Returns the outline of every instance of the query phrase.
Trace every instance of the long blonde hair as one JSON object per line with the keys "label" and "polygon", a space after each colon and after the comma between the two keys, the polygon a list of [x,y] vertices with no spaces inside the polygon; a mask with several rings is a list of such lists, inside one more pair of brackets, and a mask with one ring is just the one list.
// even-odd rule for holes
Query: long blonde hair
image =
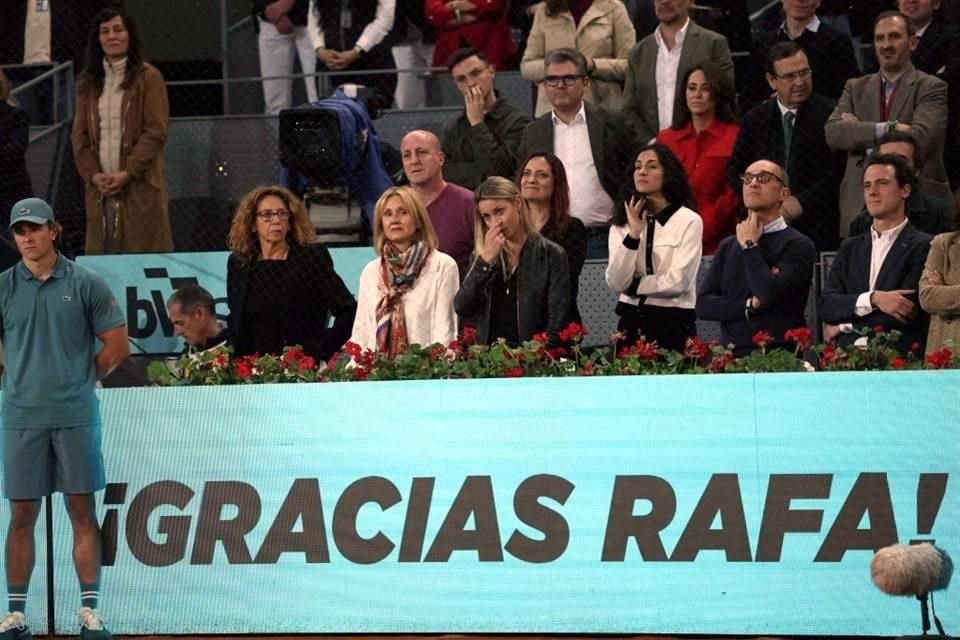
{"label": "long blonde hair", "polygon": [[382,216],[387,200],[394,196],[398,197],[414,219],[416,227],[414,241],[422,241],[430,250],[438,250],[439,243],[437,235],[424,205],[418,194],[411,188],[406,186],[388,188],[380,197],[375,205],[373,225],[373,244],[377,255],[382,255],[383,247],[386,242],[386,238],[382,228]]}
{"label": "long blonde hair", "polygon": [[12,106],[18,106],[18,102],[12,93],[10,83],[7,77],[4,73],[2,69],[0,69],[0,101],[4,102]]}
{"label": "long blonde hair", "polygon": [[[521,223],[528,236],[536,236],[540,234],[531,221],[528,209],[525,201],[522,197],[519,189],[515,183],[506,178],[498,176],[493,176],[484,180],[474,191],[474,260],[482,253],[488,228],[480,213],[479,206],[480,201],[487,200],[495,200],[512,201],[516,206]],[[505,276],[509,275],[505,257],[502,251],[499,260]]]}
{"label": "long blonde hair", "polygon": [[260,244],[256,232],[256,214],[259,203],[267,196],[274,196],[283,200],[285,207],[291,212],[290,227],[287,237],[287,242],[292,245],[306,245],[315,241],[315,233],[303,204],[292,192],[280,186],[271,185],[256,187],[245,195],[237,208],[228,234],[227,245],[231,252],[245,264],[250,264],[259,258],[261,254]]}

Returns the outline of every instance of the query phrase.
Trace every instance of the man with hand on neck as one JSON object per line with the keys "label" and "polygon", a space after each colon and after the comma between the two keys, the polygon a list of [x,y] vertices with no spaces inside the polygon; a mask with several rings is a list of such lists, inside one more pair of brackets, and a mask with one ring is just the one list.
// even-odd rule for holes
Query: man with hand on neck
{"label": "man with hand on neck", "polygon": [[736,236],[729,236],[721,242],[698,292],[696,309],[698,319],[721,322],[722,343],[732,345],[735,356],[740,357],[757,348],[752,339],[757,332],[766,332],[772,339],[769,347],[788,346],[784,335],[787,330],[806,326],[804,311],[812,281],[816,250],[813,242],[806,236],[786,224],[780,212],[781,205],[791,195],[783,170],[778,164],[768,160],[759,160],[750,164],[741,178],[743,186],[743,201],[748,213],[746,218],[737,225]]}

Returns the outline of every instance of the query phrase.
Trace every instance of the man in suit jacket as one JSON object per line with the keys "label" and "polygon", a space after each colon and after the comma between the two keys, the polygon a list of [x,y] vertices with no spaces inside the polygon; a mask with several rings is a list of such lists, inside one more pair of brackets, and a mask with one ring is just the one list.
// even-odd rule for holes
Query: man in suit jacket
{"label": "man in suit jacket", "polygon": [[751,105],[769,96],[762,72],[769,49],[778,42],[794,42],[802,47],[807,55],[814,76],[817,80],[817,92],[835,101],[839,98],[848,79],[858,76],[860,72],[849,36],[821,22],[816,13],[821,4],[820,0],[782,0],[784,21],[775,30],[761,31],[756,37],[748,68],[748,73],[741,88],[741,100]]}
{"label": "man in suit jacket", "polygon": [[530,154],[538,152],[553,153],[563,162],[570,188],[570,214],[582,221],[588,233],[587,257],[593,259],[606,258],[608,253],[607,238],[614,207],[621,206],[620,191],[626,179],[627,169],[632,160],[633,135],[619,116],[588,104],[583,99],[588,84],[586,60],[579,51],[564,48],[552,51],[546,55],[544,86],[553,110],[529,124],[524,130],[518,153],[520,167]]}
{"label": "man in suit jacket", "polygon": [[929,316],[919,308],[917,292],[932,237],[915,229],[906,218],[906,203],[914,184],[914,178],[907,163],[900,157],[892,154],[876,154],[867,161],[863,182],[863,192],[873,223],[869,233],[849,238],[843,242],[831,266],[829,279],[820,301],[820,318],[827,323],[825,336],[828,340],[837,339],[841,346],[846,347],[861,339],[859,333],[880,326],[884,331],[897,330],[902,333],[897,348],[906,353],[915,343],[919,345],[918,353],[922,353],[927,334]]}
{"label": "man in suit jacket", "polygon": [[786,168],[791,187],[791,194],[782,204],[781,213],[789,224],[811,239],[820,251],[835,250],[839,242],[838,232],[839,218],[836,197],[843,171],[843,156],[828,147],[824,136],[824,125],[832,110],[832,102],[813,92],[813,74],[805,51],[793,41],[776,43],[768,53],[766,79],[777,95],[752,109],[744,116],[733,154],[728,164],[728,180],[735,189],[740,186],[740,177],[750,163],[760,159],[769,159]]}
{"label": "man in suit jacket", "polygon": [[826,139],[831,148],[847,151],[847,162],[840,195],[840,235],[845,236],[863,201],[862,191],[863,159],[886,132],[898,130],[911,132],[920,150],[921,186],[924,193],[946,199],[951,198],[943,160],[947,115],[947,88],[945,82],[915,69],[910,60],[911,51],[916,47],[916,38],[911,21],[898,12],[884,12],[877,18],[874,29],[874,45],[881,67],[879,72],[848,81],[840,100],[825,126]]}
{"label": "man in suit jacket", "polygon": [[706,61],[711,61],[727,74],[730,82],[734,83],[734,69],[726,37],[701,27],[688,18],[691,0],[667,0],[656,3],[655,9],[659,24],[655,31],[641,40],[629,54],[624,93],[624,111],[638,140],[645,142],[653,139],[659,131],[670,126],[673,119],[673,106],[676,95],[684,95],[680,83],[689,69]]}

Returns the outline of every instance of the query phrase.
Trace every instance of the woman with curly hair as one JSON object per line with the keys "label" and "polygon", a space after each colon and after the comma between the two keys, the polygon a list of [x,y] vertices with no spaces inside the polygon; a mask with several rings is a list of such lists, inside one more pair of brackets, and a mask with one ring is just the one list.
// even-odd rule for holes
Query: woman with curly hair
{"label": "woman with curly hair", "polygon": [[85,184],[87,254],[173,251],[173,244],[168,214],[167,191],[163,151],[169,123],[168,99],[163,77],[157,69],[144,61],[136,23],[120,8],[106,8],[95,17],[88,40],[85,66],[78,79],[76,108],[71,138],[76,167]]}
{"label": "woman with curly hair", "polygon": [[453,301],[459,286],[459,274],[456,262],[449,256],[438,251],[438,240],[428,214],[419,197],[410,187],[394,187],[387,190],[376,202],[373,225],[374,247],[378,257],[366,265],[361,275],[358,296],[358,308],[350,341],[391,358],[404,353],[412,343],[425,346],[437,343],[447,345],[455,338],[457,327]]}
{"label": "woman with curly hair", "polygon": [[[325,361],[343,345],[349,337],[356,310],[356,301],[334,269],[332,258],[325,246],[315,243],[315,235],[305,208],[293,193],[279,186],[260,186],[244,196],[234,216],[227,243],[231,253],[227,263],[228,328],[236,355],[281,353],[285,346],[301,345],[306,353],[319,361]],[[328,317],[331,313],[336,319],[328,329]]]}
{"label": "woman with curly hair", "polygon": [[696,280],[701,258],[703,222],[693,209],[693,195],[682,166],[670,149],[660,143],[642,147],[635,158],[631,194],[624,207],[616,209],[609,235],[609,260],[605,278],[611,289],[620,293],[616,311],[619,316],[618,330],[625,335],[619,346],[633,344],[642,336],[664,348],[682,352],[687,338],[696,335]]}

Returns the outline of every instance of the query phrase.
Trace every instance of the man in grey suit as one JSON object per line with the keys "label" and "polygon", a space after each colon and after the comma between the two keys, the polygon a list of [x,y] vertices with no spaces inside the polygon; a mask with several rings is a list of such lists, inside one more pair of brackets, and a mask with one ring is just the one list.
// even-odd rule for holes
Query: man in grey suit
{"label": "man in grey suit", "polygon": [[691,20],[688,14],[692,0],[656,0],[655,10],[659,24],[655,31],[641,40],[629,54],[624,94],[624,111],[639,141],[646,142],[654,138],[659,131],[670,126],[673,119],[673,106],[677,94],[683,95],[682,88],[678,86],[689,69],[709,60],[728,75],[730,83],[734,83],[734,69],[726,37],[703,28]]}
{"label": "man in grey suit", "polygon": [[909,18],[894,10],[879,14],[874,26],[874,45],[881,71],[847,81],[843,94],[825,126],[826,141],[830,148],[847,151],[847,162],[840,194],[840,235],[845,237],[863,202],[862,180],[864,160],[886,132],[908,131],[915,140],[921,165],[920,184],[923,193],[951,201],[943,159],[947,117],[947,85],[942,80],[914,69],[910,55],[917,43],[915,30]]}

